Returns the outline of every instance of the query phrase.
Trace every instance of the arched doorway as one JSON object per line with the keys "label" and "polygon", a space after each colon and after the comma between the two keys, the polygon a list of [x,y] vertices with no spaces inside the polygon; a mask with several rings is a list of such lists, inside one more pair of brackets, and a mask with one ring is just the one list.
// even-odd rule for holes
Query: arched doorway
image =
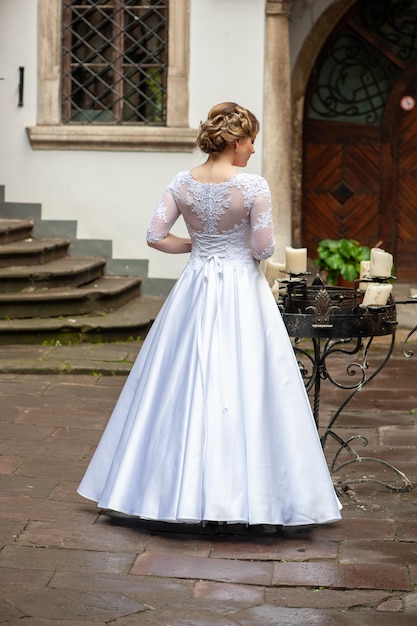
{"label": "arched doorway", "polygon": [[417,103],[417,69],[414,64],[417,53],[417,0],[363,0],[356,4],[337,26],[323,47],[311,74],[306,95],[304,115],[302,215],[302,243],[307,246],[311,258],[315,257],[318,242],[322,239],[346,237],[356,239],[363,245],[373,246],[382,240],[382,246],[394,254],[396,274],[401,281],[417,281]]}

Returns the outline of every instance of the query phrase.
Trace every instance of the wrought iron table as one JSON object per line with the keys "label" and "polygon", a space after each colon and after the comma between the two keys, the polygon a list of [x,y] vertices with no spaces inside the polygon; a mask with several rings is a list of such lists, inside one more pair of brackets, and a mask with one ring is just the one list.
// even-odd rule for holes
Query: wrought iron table
{"label": "wrought iron table", "polygon": [[[330,472],[339,474],[335,480],[335,487],[345,490],[353,483],[376,482],[393,491],[409,491],[413,485],[405,474],[387,461],[370,456],[361,456],[353,446],[355,442],[367,447],[368,439],[363,435],[354,435],[345,440],[335,429],[336,423],[342,412],[355,396],[374,379],[387,363],[394,348],[396,328],[396,305],[392,295],[385,306],[364,307],[362,303],[364,293],[359,287],[359,281],[356,281],[353,288],[326,286],[318,275],[310,286],[302,275],[279,281],[281,286],[278,304],[289,335],[293,340],[293,346],[307,391],[313,394],[313,413],[318,429],[320,420],[320,397],[322,381],[327,380],[338,388],[345,390],[347,394],[324,428],[321,437],[323,448],[329,439],[336,442],[336,451],[330,464]],[[379,478],[373,475],[342,479],[339,475],[342,470],[355,463],[377,464],[383,467],[384,473],[389,473],[393,480]],[[337,354],[349,358],[363,353],[361,359],[350,361],[346,366],[346,375],[353,380],[348,385],[332,374],[329,356]],[[383,344],[385,352],[381,361],[373,371],[369,372],[370,349],[376,336],[387,336],[388,341]],[[301,345],[306,342],[308,347]]]}

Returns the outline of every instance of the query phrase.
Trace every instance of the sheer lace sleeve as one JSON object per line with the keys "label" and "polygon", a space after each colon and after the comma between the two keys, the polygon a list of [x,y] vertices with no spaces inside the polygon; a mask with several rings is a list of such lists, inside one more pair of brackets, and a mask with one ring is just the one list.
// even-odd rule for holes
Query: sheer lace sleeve
{"label": "sheer lace sleeve", "polygon": [[274,250],[274,231],[272,217],[272,210],[271,197],[269,187],[265,179],[259,177],[259,181],[250,215],[250,219],[252,235],[253,256],[259,260],[265,259],[271,256]]}
{"label": "sheer lace sleeve", "polygon": [[152,217],[147,229],[146,240],[150,243],[155,243],[165,238],[180,215],[172,188],[168,186],[163,195]]}

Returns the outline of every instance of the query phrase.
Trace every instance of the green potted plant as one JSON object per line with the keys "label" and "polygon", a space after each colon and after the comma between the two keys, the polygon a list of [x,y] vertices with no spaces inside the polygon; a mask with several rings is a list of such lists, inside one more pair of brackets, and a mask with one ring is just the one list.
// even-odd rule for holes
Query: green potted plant
{"label": "green potted plant", "polygon": [[317,265],[320,271],[325,271],[327,275],[326,280],[327,284],[332,285],[337,285],[340,281],[340,277],[347,282],[352,282],[359,277],[360,271],[360,262],[365,261],[370,259],[370,249],[366,246],[362,246],[356,241],[352,239],[341,239],[336,240],[330,239],[325,239],[319,242],[317,250],[318,258],[312,261]]}

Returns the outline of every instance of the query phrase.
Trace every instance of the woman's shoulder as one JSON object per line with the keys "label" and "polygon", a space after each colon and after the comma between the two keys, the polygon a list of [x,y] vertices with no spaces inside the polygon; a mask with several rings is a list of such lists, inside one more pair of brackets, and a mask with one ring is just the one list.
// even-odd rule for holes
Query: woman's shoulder
{"label": "woman's shoulder", "polygon": [[248,180],[258,181],[259,182],[264,181],[266,184],[266,179],[262,176],[258,174],[250,173],[242,171],[238,171],[238,176],[240,176]]}
{"label": "woman's shoulder", "polygon": [[185,183],[189,182],[190,178],[191,178],[190,171],[181,171],[176,174],[173,177],[167,187],[173,191],[178,191],[179,187]]}
{"label": "woman's shoulder", "polygon": [[183,182],[187,180],[191,177],[190,172],[189,170],[185,171],[181,171],[174,175],[174,176],[172,179],[171,183],[178,182]]}
{"label": "woman's shoulder", "polygon": [[261,175],[244,172],[240,172],[238,175],[239,181],[251,190],[257,193],[270,193],[269,185],[265,178]]}

